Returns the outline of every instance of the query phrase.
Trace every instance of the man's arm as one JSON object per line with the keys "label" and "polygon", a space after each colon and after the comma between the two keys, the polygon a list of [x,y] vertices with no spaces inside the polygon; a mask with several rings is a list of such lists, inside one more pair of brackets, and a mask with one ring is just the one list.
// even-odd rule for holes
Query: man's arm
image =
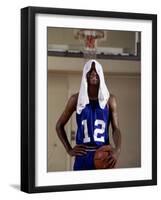
{"label": "man's arm", "polygon": [[121,132],[120,132],[118,119],[117,104],[116,97],[113,95],[111,95],[109,101],[110,110],[111,114],[111,119],[112,133],[115,146],[116,150],[119,152],[120,152],[121,146]]}
{"label": "man's arm", "polygon": [[114,95],[110,95],[109,102],[110,113],[111,119],[112,133],[113,139],[115,146],[115,148],[111,148],[111,157],[108,158],[108,162],[110,167],[113,168],[115,165],[117,161],[120,154],[121,146],[121,132],[120,132],[118,119],[117,104],[116,97]]}
{"label": "man's arm", "polygon": [[78,97],[78,94],[73,94],[75,95],[72,95],[68,101],[68,102],[63,113],[61,115],[56,124],[56,129],[58,136],[63,144],[65,148],[69,155],[74,156],[78,155],[82,155],[86,153],[84,145],[76,145],[73,149],[71,146],[69,142],[64,128],[66,124],[75,110],[76,110],[77,101]]}

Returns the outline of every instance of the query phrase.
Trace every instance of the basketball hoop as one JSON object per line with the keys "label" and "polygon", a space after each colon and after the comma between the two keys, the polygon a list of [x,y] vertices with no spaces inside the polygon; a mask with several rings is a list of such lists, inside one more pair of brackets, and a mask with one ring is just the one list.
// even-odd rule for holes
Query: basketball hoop
{"label": "basketball hoop", "polygon": [[80,40],[84,42],[84,57],[89,58],[94,57],[95,59],[96,55],[97,41],[97,40],[103,38],[104,38],[104,31],[98,30],[83,30],[83,29],[76,32],[75,38]]}

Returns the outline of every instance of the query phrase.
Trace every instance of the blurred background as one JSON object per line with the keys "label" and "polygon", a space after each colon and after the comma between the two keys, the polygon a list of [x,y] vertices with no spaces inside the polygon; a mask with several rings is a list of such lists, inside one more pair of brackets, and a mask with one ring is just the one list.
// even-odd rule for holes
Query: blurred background
{"label": "blurred background", "polygon": [[[48,27],[47,32],[48,50],[47,55],[48,53],[48,153],[47,168],[48,172],[57,171],[63,171],[72,170],[73,162],[73,158],[68,155],[65,150],[56,133],[55,126],[57,121],[64,109],[67,102],[71,95],[79,91],[83,67],[87,60],[93,58],[100,62],[103,68],[107,86],[110,92],[115,95],[117,99],[119,119],[119,124],[122,135],[122,147],[120,156],[117,166],[119,168],[140,167],[141,163],[141,92],[141,64],[140,59],[141,45],[141,32],[123,31],[101,30],[89,30],[66,28],[60,28]],[[67,136],[72,146],[75,146],[75,139],[76,127],[75,112],[65,127],[67,134]],[[113,145],[113,141],[111,135],[111,127],[110,129],[110,140]]]}

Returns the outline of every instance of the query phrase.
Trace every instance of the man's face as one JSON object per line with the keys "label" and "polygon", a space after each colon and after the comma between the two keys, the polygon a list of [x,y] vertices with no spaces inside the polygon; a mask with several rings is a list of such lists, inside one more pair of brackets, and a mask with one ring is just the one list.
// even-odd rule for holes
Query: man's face
{"label": "man's face", "polygon": [[100,80],[99,79],[99,75],[98,75],[96,70],[95,67],[95,63],[93,62],[90,70],[87,74],[87,81],[89,85],[97,85],[95,86],[99,85]]}

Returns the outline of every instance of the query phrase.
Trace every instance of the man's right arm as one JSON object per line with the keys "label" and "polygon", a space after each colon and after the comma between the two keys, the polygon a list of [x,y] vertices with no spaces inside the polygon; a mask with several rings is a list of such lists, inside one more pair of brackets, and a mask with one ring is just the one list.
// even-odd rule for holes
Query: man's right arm
{"label": "man's right arm", "polygon": [[72,156],[80,155],[84,155],[86,153],[84,145],[76,145],[73,149],[71,146],[68,140],[64,127],[70,118],[73,113],[76,109],[77,104],[78,94],[75,94],[71,96],[70,99],[69,99],[64,111],[61,115],[57,122],[56,127],[56,129],[58,136],[63,144],[68,154]]}

